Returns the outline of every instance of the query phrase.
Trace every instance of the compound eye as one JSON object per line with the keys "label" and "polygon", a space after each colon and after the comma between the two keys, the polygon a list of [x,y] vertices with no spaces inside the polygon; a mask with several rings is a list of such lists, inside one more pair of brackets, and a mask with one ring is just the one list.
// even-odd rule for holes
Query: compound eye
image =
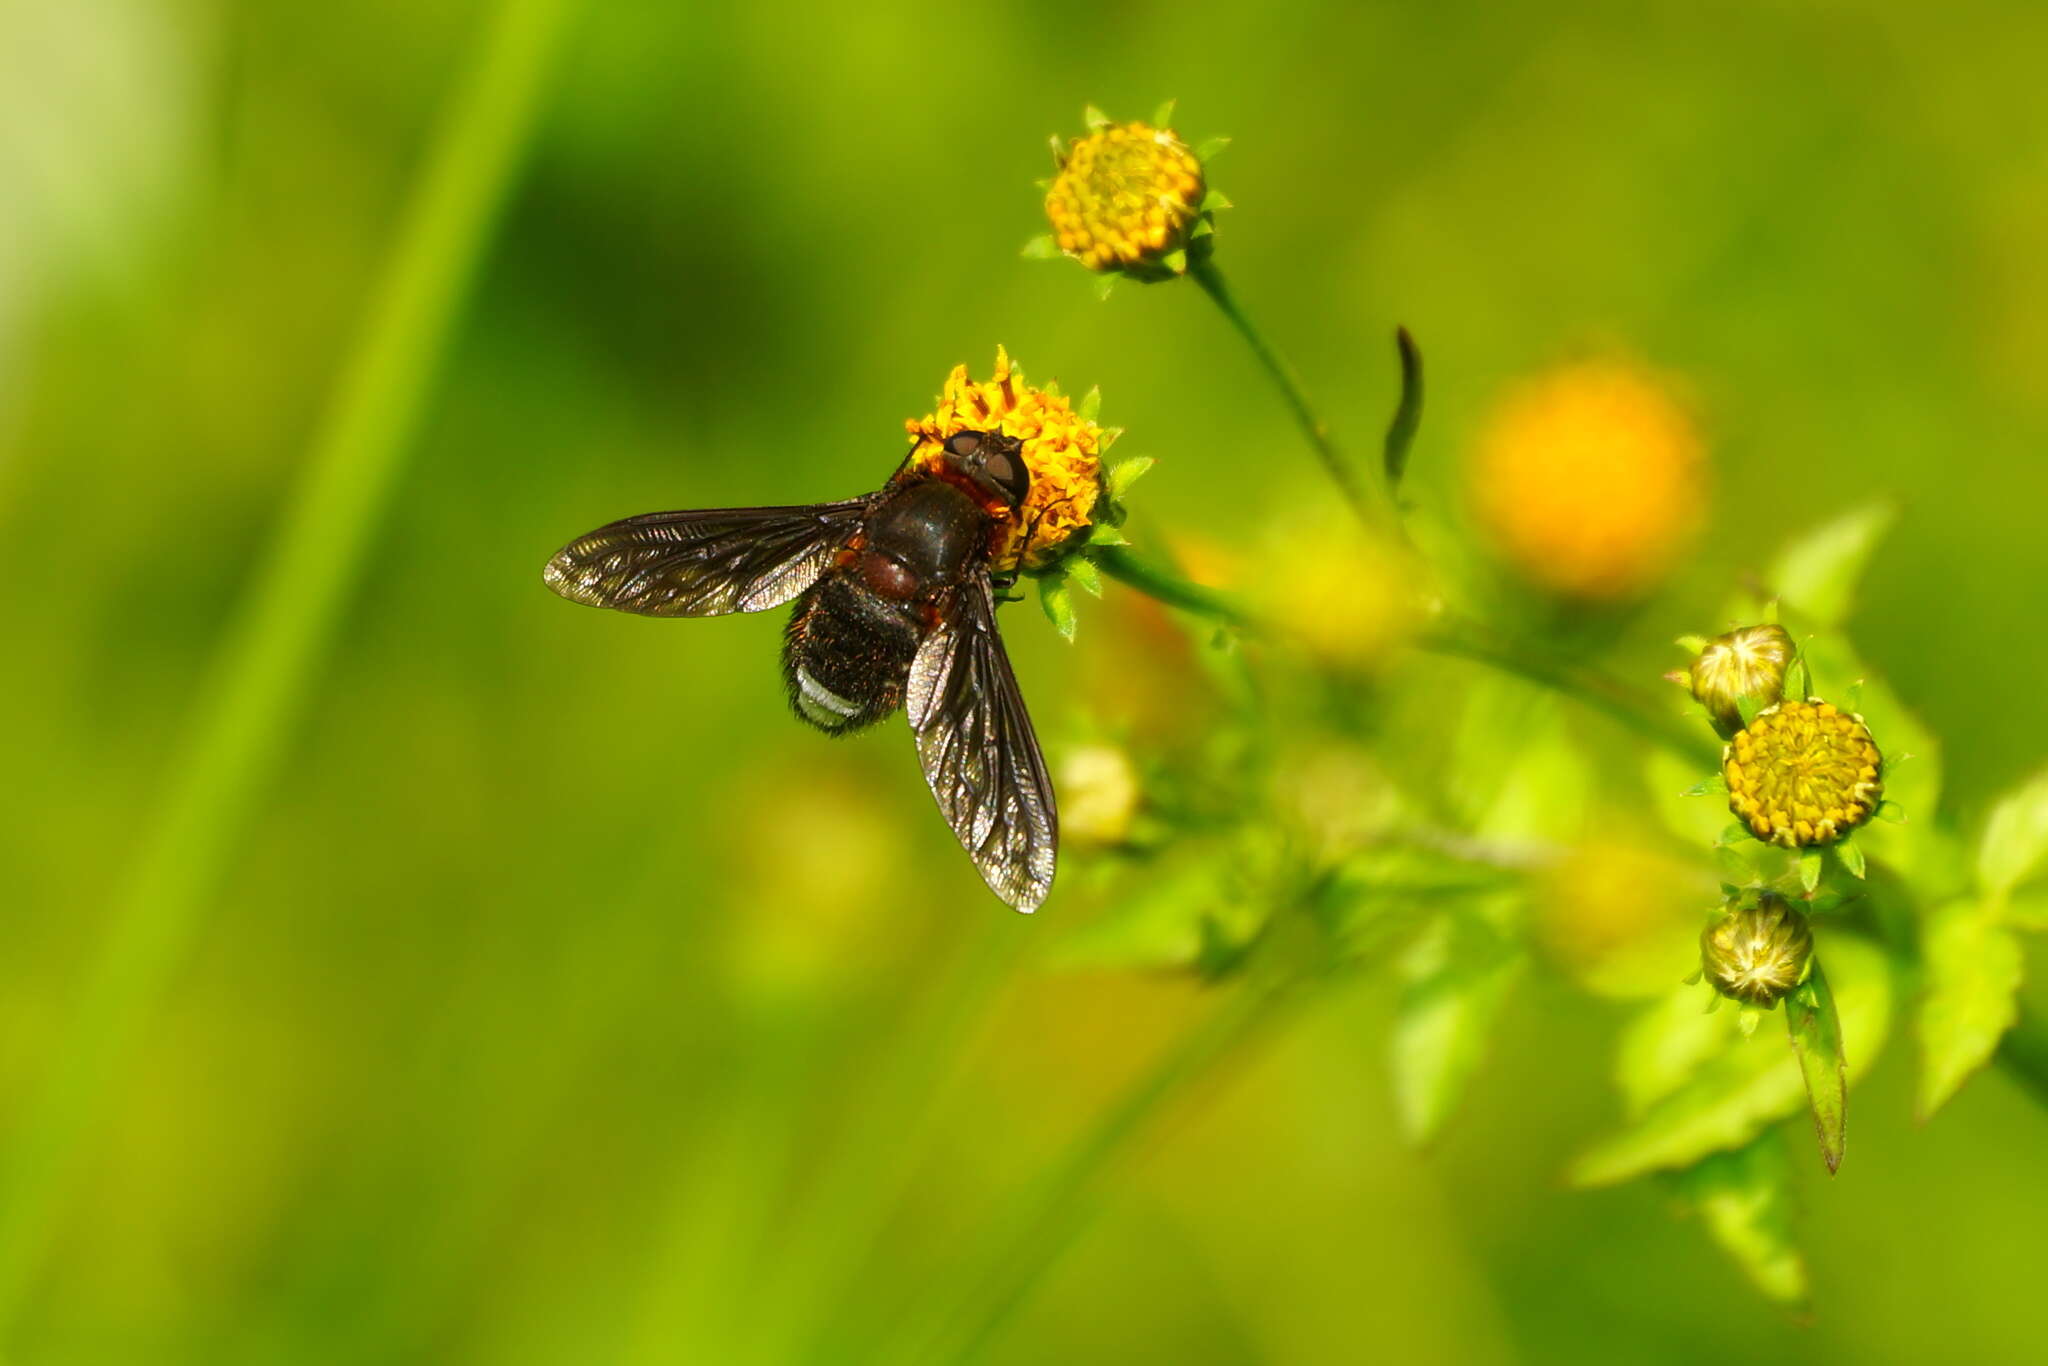
{"label": "compound eye", "polygon": [[954,434],[945,441],[945,449],[948,454],[957,458],[972,458],[981,451],[983,443],[983,434],[975,431],[963,431]]}
{"label": "compound eye", "polygon": [[1029,474],[1019,451],[995,450],[989,454],[982,467],[984,477],[1007,495],[1014,504],[1021,505],[1029,493]]}

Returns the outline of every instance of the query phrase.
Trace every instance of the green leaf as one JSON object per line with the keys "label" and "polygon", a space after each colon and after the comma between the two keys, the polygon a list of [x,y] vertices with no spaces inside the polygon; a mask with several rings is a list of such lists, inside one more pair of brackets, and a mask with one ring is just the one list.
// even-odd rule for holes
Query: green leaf
{"label": "green leaf", "polygon": [[1800,851],[1798,858],[1799,879],[1802,887],[1809,894],[1814,892],[1819,886],[1823,870],[1823,853],[1819,847],[1806,847]]}
{"label": "green leaf", "polygon": [[1155,457],[1141,456],[1117,462],[1107,472],[1104,479],[1105,490],[1113,500],[1121,500],[1130,488],[1156,464]]}
{"label": "green leaf", "polygon": [[1885,504],[1874,504],[1852,511],[1818,528],[1784,549],[1767,577],[1782,599],[1827,627],[1841,626],[1851,608],[1854,590],[1876,546],[1895,518],[1896,510]]}
{"label": "green leaf", "polygon": [[1384,473],[1389,489],[1398,489],[1406,470],[1410,450],[1421,419],[1424,394],[1422,364],[1419,350],[1405,326],[1396,330],[1396,348],[1400,367],[1401,385],[1397,407],[1384,439],[1383,454]]}
{"label": "green leaf", "polygon": [[1921,927],[1923,993],[1917,1013],[1923,1061],[1915,1110],[1923,1120],[1932,1116],[1991,1055],[2017,1017],[2016,996],[2022,977],[2022,949],[1995,900],[1962,899],[1944,904],[1926,917]]}
{"label": "green leaf", "polygon": [[1711,1237],[1759,1291],[1775,1305],[1797,1312],[1806,1309],[1811,1291],[1807,1263],[1796,1236],[1790,1182],[1791,1168],[1783,1141],[1768,1134],[1740,1150],[1710,1156],[1678,1177],[1680,1191]]}
{"label": "green leaf", "polygon": [[1867,875],[1866,858],[1853,836],[1842,840],[1833,847],[1841,864],[1850,874],[1859,879],[1865,879]]}
{"label": "green leaf", "polygon": [[1845,1152],[1848,1073],[1838,1011],[1818,954],[1811,962],[1809,977],[1784,1000],[1788,1030],[1803,1078],[1821,1154],[1830,1174],[1837,1172]]}
{"label": "green leaf", "polygon": [[1022,251],[1022,256],[1026,259],[1036,260],[1057,259],[1063,255],[1055,238],[1050,235],[1041,235],[1028,240]]}
{"label": "green leaf", "polygon": [[[1702,989],[1695,987],[1676,990],[1629,1025],[1622,1042],[1617,1078],[1629,1116],[1623,1128],[1586,1152],[1570,1169],[1569,1178],[1581,1187],[1615,1184],[1651,1171],[1687,1167],[1713,1152],[1743,1147],[1772,1123],[1808,1108],[1804,1076],[1791,1050],[1778,1044],[1768,1031],[1749,1041],[1741,1040],[1735,1011],[1702,1014]],[[1881,953],[1860,939],[1834,934],[1823,943],[1853,1081],[1875,1061],[1886,1035],[1891,1003],[1889,971]]]}
{"label": "green leaf", "polygon": [[1096,598],[1101,598],[1104,592],[1100,572],[1095,563],[1083,557],[1075,556],[1066,560],[1064,567],[1070,581]]}
{"label": "green leaf", "polygon": [[1990,813],[1977,852],[1977,882],[1986,895],[2001,896],[2036,874],[2048,859],[2048,771],[2038,774],[1999,800]]}
{"label": "green leaf", "polygon": [[1480,1061],[1510,987],[1524,962],[1518,949],[1473,914],[1448,913],[1439,917],[1410,953],[1403,967],[1405,982],[1391,1038],[1392,1075],[1397,1111],[1406,1138],[1419,1146],[1433,1138],[1458,1102]]}
{"label": "green leaf", "polygon": [[2005,922],[2016,929],[2029,932],[2048,930],[2048,888],[2015,893],[2007,899],[2004,911]]}
{"label": "green leaf", "polygon": [[1069,587],[1065,575],[1055,573],[1039,580],[1042,607],[1048,619],[1062,637],[1071,642],[1075,637],[1078,625]]}
{"label": "green leaf", "polygon": [[1194,148],[1194,154],[1198,160],[1205,164],[1223,152],[1230,144],[1232,140],[1229,136],[1214,136],[1205,140]]}

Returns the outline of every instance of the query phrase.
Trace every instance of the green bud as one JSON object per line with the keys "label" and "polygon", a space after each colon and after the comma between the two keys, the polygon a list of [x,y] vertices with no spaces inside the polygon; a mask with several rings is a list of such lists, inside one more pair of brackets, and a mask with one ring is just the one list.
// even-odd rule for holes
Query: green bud
{"label": "green bud", "polygon": [[1811,962],[1813,946],[1812,932],[1804,914],[1775,894],[1763,893],[1754,905],[1731,904],[1723,915],[1703,931],[1701,938],[1702,970],[1718,994],[1748,1005],[1770,1008],[1804,981]]}

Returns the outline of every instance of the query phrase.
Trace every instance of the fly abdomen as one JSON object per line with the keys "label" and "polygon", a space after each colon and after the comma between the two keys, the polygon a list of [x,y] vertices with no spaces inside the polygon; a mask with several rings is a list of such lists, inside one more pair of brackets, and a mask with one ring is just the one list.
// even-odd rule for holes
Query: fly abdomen
{"label": "fly abdomen", "polygon": [[787,628],[782,665],[792,707],[799,717],[829,734],[844,734],[873,724],[901,706],[907,674],[925,633],[916,606],[886,599],[867,589],[855,570],[839,569],[827,573],[799,599]]}

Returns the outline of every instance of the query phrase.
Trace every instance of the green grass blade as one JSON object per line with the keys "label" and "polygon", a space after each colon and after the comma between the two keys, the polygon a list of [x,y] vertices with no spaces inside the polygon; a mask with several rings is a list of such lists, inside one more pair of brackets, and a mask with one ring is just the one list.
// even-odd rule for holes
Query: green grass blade
{"label": "green grass blade", "polygon": [[62,1052],[52,1060],[41,1089],[24,1106],[0,1182],[0,1342],[16,1323],[76,1171],[80,1139],[93,1129],[126,1053],[173,978],[258,795],[272,776],[383,510],[444,345],[529,135],[572,0],[504,0],[472,54],[436,136],[347,366],[339,377],[311,456],[264,563],[215,661],[186,749],[134,872],[117,901],[98,960],[91,966]]}

